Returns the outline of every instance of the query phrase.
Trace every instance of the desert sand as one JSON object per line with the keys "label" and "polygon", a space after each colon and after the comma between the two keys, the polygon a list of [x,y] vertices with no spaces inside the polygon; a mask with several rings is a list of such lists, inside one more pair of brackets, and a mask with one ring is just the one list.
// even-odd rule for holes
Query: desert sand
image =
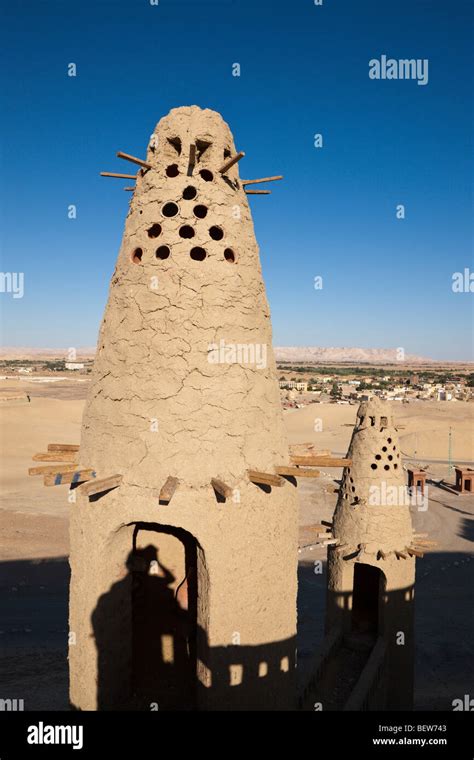
{"label": "desert sand", "polygon": [[[0,474],[1,493],[0,592],[3,615],[0,634],[4,647],[4,672],[9,696],[26,699],[26,709],[67,709],[67,668],[68,518],[70,508],[67,486],[44,488],[41,477],[29,477],[27,471],[33,464],[31,456],[53,442],[78,443],[86,382],[40,386],[23,382],[8,381],[9,390],[31,393],[31,403],[18,405],[3,402],[0,408],[2,470]],[[401,427],[400,437],[406,463],[417,457],[420,463],[429,463],[429,509],[423,513],[414,509],[412,517],[416,531],[427,532],[439,545],[416,564],[416,650],[415,705],[417,709],[451,709],[451,701],[468,693],[472,683],[470,665],[474,660],[472,596],[474,577],[474,495],[455,496],[434,485],[442,476],[453,482],[453,476],[448,474],[448,433],[451,426],[453,461],[474,462],[473,427],[474,405],[461,402],[418,402],[407,404],[393,403],[394,417]],[[300,553],[298,627],[299,676],[303,678],[315,646],[321,641],[323,632],[326,574],[314,574],[314,561],[327,559],[325,549],[310,545],[314,537],[308,526],[332,517],[337,497],[334,491],[342,470],[322,470],[320,479],[301,479],[298,488],[300,508]],[[319,447],[341,455],[347,451],[357,406],[317,404],[284,413],[290,443],[313,442]]]}

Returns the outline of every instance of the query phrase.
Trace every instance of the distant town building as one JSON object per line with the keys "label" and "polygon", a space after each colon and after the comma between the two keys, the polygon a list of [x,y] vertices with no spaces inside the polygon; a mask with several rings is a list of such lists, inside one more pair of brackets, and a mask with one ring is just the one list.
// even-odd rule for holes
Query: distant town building
{"label": "distant town building", "polygon": [[341,395],[346,398],[350,396],[354,393],[354,388],[348,383],[342,383],[340,386]]}
{"label": "distant town building", "polygon": [[437,400],[440,401],[449,401],[453,399],[452,393],[451,393],[445,390],[447,389],[440,388],[437,393]]}
{"label": "distant town building", "polygon": [[84,369],[84,363],[70,362],[66,362],[65,364],[65,368],[69,370],[79,370]]}
{"label": "distant town building", "polygon": [[279,381],[280,388],[297,389],[295,390],[307,391],[308,382],[286,381]]}

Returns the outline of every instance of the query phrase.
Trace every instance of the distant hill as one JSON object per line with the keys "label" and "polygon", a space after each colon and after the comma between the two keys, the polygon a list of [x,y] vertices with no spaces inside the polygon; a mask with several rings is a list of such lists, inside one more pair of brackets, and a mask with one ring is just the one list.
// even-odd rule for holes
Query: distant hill
{"label": "distant hill", "polygon": [[[62,360],[66,359],[72,361],[69,357],[70,348],[58,348],[54,349],[48,348],[16,347],[0,347],[0,359],[5,360],[9,360],[13,359],[20,360],[38,360],[45,359],[49,360],[56,359]],[[95,347],[74,347],[76,352],[76,359],[93,359],[96,351]]]}
{"label": "distant hill", "polygon": [[342,362],[380,364],[397,362],[414,363],[432,363],[432,359],[406,353],[402,360],[398,354],[396,348],[368,348],[346,347],[331,347],[327,348],[317,347],[274,347],[277,362],[297,362],[338,363]]}
{"label": "distant hill", "polygon": [[[396,348],[377,348],[333,347],[326,348],[318,347],[275,347],[275,353],[277,362],[313,362],[330,364],[343,362],[360,363],[389,363],[400,361]],[[10,359],[25,360],[56,359],[67,359],[69,348],[63,348],[0,347],[0,359],[6,360]],[[96,347],[76,347],[76,360],[91,359],[95,356]],[[434,363],[432,359],[411,354],[405,354],[404,363]]]}

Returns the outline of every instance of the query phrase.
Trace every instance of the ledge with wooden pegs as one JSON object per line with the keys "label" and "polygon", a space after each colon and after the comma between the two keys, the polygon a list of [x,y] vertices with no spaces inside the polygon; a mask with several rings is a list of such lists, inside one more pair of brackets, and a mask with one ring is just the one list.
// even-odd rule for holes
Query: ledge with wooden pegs
{"label": "ledge with wooden pegs", "polygon": [[320,471],[314,468],[318,466],[333,467],[343,467],[348,466],[353,462],[350,459],[333,457],[329,450],[325,450],[317,451],[313,443],[303,443],[290,446],[290,464],[285,466],[278,466],[276,470],[278,474],[287,476],[312,478],[319,477]]}
{"label": "ledge with wooden pegs", "polygon": [[75,461],[78,457],[79,445],[73,444],[60,444],[54,443],[48,445],[47,452],[36,454],[32,457],[33,461],[62,463],[37,466],[29,468],[28,475],[33,476],[42,475],[44,486],[70,485],[74,485],[88,481],[96,478],[96,472],[91,468],[86,468],[82,467]]}

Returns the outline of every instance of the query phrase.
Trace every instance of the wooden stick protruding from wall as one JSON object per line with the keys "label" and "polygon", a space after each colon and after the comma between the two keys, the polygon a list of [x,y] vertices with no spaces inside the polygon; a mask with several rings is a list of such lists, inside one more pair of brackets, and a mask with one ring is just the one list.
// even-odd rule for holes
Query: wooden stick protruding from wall
{"label": "wooden stick protruding from wall", "polygon": [[137,176],[137,175],[126,174],[120,173],[104,172],[100,172],[100,176],[116,178],[129,179],[136,180]]}
{"label": "wooden stick protruding from wall", "polygon": [[90,498],[91,496],[111,490],[120,486],[122,481],[122,475],[117,474],[106,478],[92,480],[80,486],[81,493],[83,493]]}
{"label": "wooden stick protruding from wall", "polygon": [[54,486],[68,484],[75,484],[80,483],[94,479],[97,475],[93,469],[75,469],[75,470],[64,472],[57,471],[52,473],[44,474],[44,478],[43,482],[45,486]]}
{"label": "wooden stick protruding from wall", "polygon": [[152,165],[145,161],[136,157],[120,151],[118,151],[116,155],[118,157],[136,164],[143,167],[147,169],[151,169]]}
{"label": "wooden stick protruding from wall", "polygon": [[254,483],[260,485],[265,485],[278,487],[282,486],[285,482],[281,476],[277,474],[266,473],[254,470],[248,470],[247,472],[249,480]]}
{"label": "wooden stick protruding from wall", "polygon": [[278,475],[287,476],[299,477],[314,478],[319,477],[320,471],[316,469],[312,468],[303,468],[295,466],[278,466],[275,468]]}
{"label": "wooden stick protruding from wall", "polygon": [[74,463],[77,458],[77,451],[62,451],[60,452],[50,452],[40,453],[33,455],[32,459],[33,461],[52,462],[70,462]]}
{"label": "wooden stick protruding from wall", "polygon": [[218,171],[222,174],[226,173],[233,165],[239,161],[246,155],[241,151],[236,154],[230,158],[220,167]]}
{"label": "wooden stick protruding from wall", "polygon": [[59,465],[61,464],[44,465],[33,467],[28,469],[28,475],[32,476],[54,474],[63,473],[67,473],[76,471],[80,466],[76,463],[70,463],[72,464],[67,464]]}
{"label": "wooden stick protruding from wall", "polygon": [[227,484],[221,480],[216,478],[211,478],[211,484],[215,491],[221,496],[225,499],[231,497],[233,493],[233,489]]}
{"label": "wooden stick protruding from wall", "polygon": [[76,452],[79,451],[79,444],[61,444],[53,443],[48,445],[47,450],[49,452],[57,452],[72,451]]}
{"label": "wooden stick protruding from wall", "polygon": [[242,180],[242,185],[244,186],[252,184],[256,184],[273,181],[281,180],[283,179],[283,175],[276,175],[278,176],[274,176],[256,179],[246,180]]}
{"label": "wooden stick protruding from wall", "polygon": [[159,496],[159,502],[163,502],[168,503],[170,502],[179,484],[178,478],[169,475],[165,482],[160,491]]}
{"label": "wooden stick protruding from wall", "polygon": [[311,466],[332,467],[346,467],[352,465],[352,460],[347,458],[340,458],[327,456],[309,455],[310,456],[302,455],[290,455],[290,460],[292,464],[313,467]]}

